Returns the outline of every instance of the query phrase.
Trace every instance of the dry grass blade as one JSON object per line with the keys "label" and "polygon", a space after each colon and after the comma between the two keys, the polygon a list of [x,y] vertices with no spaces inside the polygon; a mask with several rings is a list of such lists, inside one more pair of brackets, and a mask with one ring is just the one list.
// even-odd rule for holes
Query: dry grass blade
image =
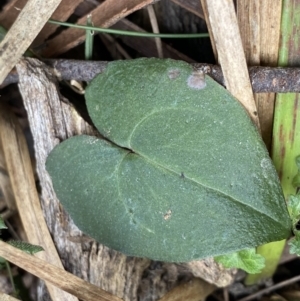
{"label": "dry grass blade", "polygon": [[209,21],[208,10],[206,0],[200,0],[204,16],[206,21],[209,34],[212,47],[214,55],[216,62],[218,62],[218,53],[216,47],[215,39],[214,38],[212,29],[211,24]]}
{"label": "dry grass blade", "polygon": [[237,2],[237,14],[240,31],[244,50],[247,63],[252,66],[260,65],[260,40],[261,42],[260,33],[260,20],[261,20],[259,11],[260,5],[260,0],[242,0]]}
{"label": "dry grass blade", "polygon": [[[80,299],[86,301],[121,301],[121,299],[112,295],[105,291],[71,274],[34,256],[28,254],[20,250],[15,248],[0,240],[0,256],[11,262],[32,274],[54,285],[71,294],[76,295]],[[66,299],[53,299],[53,301],[62,300],[68,300]]]}
{"label": "dry grass blade", "polygon": [[[25,232],[29,242],[33,244],[44,246],[45,252],[39,253],[39,256],[60,267],[63,268],[46,225],[40,205],[39,198],[37,192],[30,158],[25,138],[21,128],[12,112],[2,103],[0,103],[0,137],[7,168],[16,202]],[[53,300],[57,301],[62,300],[75,301],[76,299],[51,285],[47,285],[48,289]]]}
{"label": "dry grass blade", "polygon": [[[282,1],[276,1],[268,0],[264,1],[254,0],[242,0],[237,2],[237,12],[241,35],[246,58],[248,65],[253,66],[263,65],[266,66],[277,66],[279,46],[281,13]],[[257,107],[261,130],[262,137],[269,151],[271,147],[273,120],[275,95],[272,93],[265,93],[263,94],[256,94],[254,95]]]}
{"label": "dry grass blade", "polygon": [[[51,18],[62,21],[66,21],[73,13],[76,8],[83,0],[63,0],[57,8],[53,14]],[[43,43],[51,34],[55,32],[55,30],[59,27],[56,25],[47,23],[44,27],[33,42],[33,47],[36,47]]]}
{"label": "dry grass blade", "polygon": [[[155,44],[154,40],[149,38],[141,37],[137,38],[135,37],[122,35],[120,38],[125,44],[136,50],[144,56],[149,57],[155,56],[156,51]],[[195,62],[195,61],[163,42],[162,43],[163,51],[165,58],[171,58],[185,61],[191,63]],[[111,27],[114,29],[126,30],[130,31],[145,32],[144,30],[135,24],[126,19],[122,19],[116,24]]]}
{"label": "dry grass blade", "polygon": [[255,124],[259,127],[259,123],[256,106],[254,100],[243,48],[234,7],[233,1],[223,0],[206,0],[209,21],[212,28],[213,36],[216,42],[218,56],[223,72],[227,88],[244,106]]}
{"label": "dry grass blade", "polygon": [[[27,0],[13,0],[8,2],[8,3],[3,9],[0,13],[0,23],[4,28],[8,29],[10,28],[22,9],[23,9],[27,2]],[[63,0],[59,5],[53,14],[52,18],[62,21],[67,20],[72,13],[73,13],[75,9],[83,0]],[[53,24],[46,24],[33,42],[32,46],[37,47],[56,30],[58,26]]]}
{"label": "dry grass blade", "polygon": [[201,5],[200,4],[199,0],[188,0],[190,1],[182,0],[170,0],[173,2],[189,11],[194,14],[198,16],[203,19],[205,19],[203,9]]}
{"label": "dry grass blade", "polygon": [[[152,5],[148,6],[147,5],[147,9],[149,17],[153,32],[155,33],[159,33],[159,29],[157,20],[156,15],[154,9]],[[163,58],[163,51],[161,38],[155,38],[156,47],[157,47],[158,56],[159,58]]]}
{"label": "dry grass blade", "polygon": [[62,0],[50,0],[46,1],[42,0],[28,0],[26,5],[19,15],[17,19],[3,40],[0,45],[0,85],[7,75],[16,64],[41,30],[46,22],[51,16],[61,1]]}
{"label": "dry grass blade", "polygon": [[6,220],[8,218],[17,211],[17,208],[14,196],[12,190],[11,183],[6,168],[5,160],[3,152],[1,142],[1,138],[0,140],[0,190],[4,200],[5,208],[5,212],[3,207],[2,209],[1,207],[1,215],[2,219]]}
{"label": "dry grass blade", "polygon": [[[121,19],[125,17],[131,13],[148,5],[152,4],[158,0],[129,0],[125,1],[113,0],[106,0],[106,1],[90,12],[94,26],[102,27],[106,28],[114,24]],[[56,37],[50,40],[47,44],[47,48],[42,52],[42,56],[46,57],[55,56],[65,52],[81,43],[85,40],[85,31],[80,29],[73,28],[69,28]],[[78,20],[77,24],[84,25],[86,24],[86,15]]]}

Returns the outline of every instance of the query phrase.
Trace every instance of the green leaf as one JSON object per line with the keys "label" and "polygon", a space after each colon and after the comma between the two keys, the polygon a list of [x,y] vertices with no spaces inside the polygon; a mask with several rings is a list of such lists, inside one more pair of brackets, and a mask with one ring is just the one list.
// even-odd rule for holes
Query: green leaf
{"label": "green leaf", "polygon": [[251,274],[255,274],[260,272],[265,266],[265,261],[264,257],[259,254],[256,254],[256,251],[253,247],[252,249],[248,249],[233,253],[234,254],[230,254],[219,256],[214,258],[217,262],[221,263],[224,267],[229,268],[238,268],[244,270],[248,273]]}
{"label": "green leaf", "polygon": [[288,244],[290,247],[289,252],[292,254],[297,254],[295,255],[300,256],[300,232],[298,231],[294,234],[296,234],[294,238],[291,239],[288,243]]}
{"label": "green leaf", "polygon": [[31,244],[26,242],[20,241],[11,240],[7,242],[7,243],[31,255],[41,251],[44,251],[43,247],[36,245]]}
{"label": "green leaf", "polygon": [[300,218],[300,194],[296,194],[298,195],[290,195],[288,198],[288,203],[287,201],[288,209],[292,222],[293,226],[295,226],[299,220]]}
{"label": "green leaf", "polygon": [[94,79],[85,91],[89,114],[98,130],[107,140],[86,136],[73,137],[58,145],[48,157],[46,167],[52,179],[57,196],[80,229],[105,245],[126,254],[166,261],[181,262],[230,253],[288,237],[291,229],[291,223],[276,172],[260,137],[242,106],[222,87],[210,78],[194,71],[190,65],[180,61],[151,59],[141,59],[132,61],[118,61],[109,63],[105,72]]}
{"label": "green leaf", "polygon": [[294,178],[293,179],[293,186],[299,188],[300,186],[300,156],[297,156],[295,162],[296,160],[296,166],[297,164],[298,171]]}

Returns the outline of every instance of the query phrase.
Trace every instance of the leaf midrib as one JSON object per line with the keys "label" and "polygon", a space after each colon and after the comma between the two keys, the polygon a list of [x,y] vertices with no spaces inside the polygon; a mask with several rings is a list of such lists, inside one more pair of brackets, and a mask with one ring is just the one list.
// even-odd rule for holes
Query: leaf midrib
{"label": "leaf midrib", "polygon": [[[175,174],[181,177],[181,173],[178,172],[153,160],[146,155],[140,152],[135,152],[137,151],[133,149],[131,145],[132,143],[132,139],[133,135],[141,124],[148,118],[156,113],[161,113],[162,111],[177,110],[181,110],[183,109],[181,108],[174,108],[170,107],[162,110],[154,110],[149,113],[142,118],[141,119],[134,127],[129,137],[128,138],[128,147],[131,151],[137,155],[138,155],[149,162],[154,166],[158,166],[163,169]],[[212,191],[218,192],[220,194],[230,199],[234,202],[244,206],[250,208],[256,212],[261,214],[269,218],[277,223],[282,226],[284,226],[284,224],[270,216],[264,212],[260,211],[256,208],[248,204],[241,202],[233,196],[226,193],[210,186],[197,181],[185,175],[185,179],[187,179],[192,182]],[[195,109],[186,108],[182,110],[195,112]],[[122,161],[124,160],[126,156],[130,154],[131,153],[127,153],[125,157],[124,157]],[[122,147],[117,144],[115,145],[117,145],[122,148]],[[208,113],[209,115],[209,112],[205,112]],[[119,168],[121,165],[120,163]]]}

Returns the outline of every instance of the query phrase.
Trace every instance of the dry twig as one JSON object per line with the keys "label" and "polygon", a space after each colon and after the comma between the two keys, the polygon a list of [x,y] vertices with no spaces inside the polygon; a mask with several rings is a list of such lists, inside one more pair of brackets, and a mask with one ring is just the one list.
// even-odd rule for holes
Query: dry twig
{"label": "dry twig", "polygon": [[[249,73],[253,91],[256,93],[268,93],[272,92],[277,93],[300,92],[300,68],[283,68],[254,66],[249,68]],[[82,61],[78,60],[52,59],[44,60],[45,63],[52,67],[55,74],[62,80],[67,80],[90,81],[98,74],[104,72],[107,62],[103,61]],[[204,71],[208,75],[210,76],[220,84],[225,86],[223,74],[220,66],[200,63],[196,63],[192,65]],[[3,83],[2,88],[10,84],[18,82],[18,75],[16,71],[12,71],[8,76]]]}

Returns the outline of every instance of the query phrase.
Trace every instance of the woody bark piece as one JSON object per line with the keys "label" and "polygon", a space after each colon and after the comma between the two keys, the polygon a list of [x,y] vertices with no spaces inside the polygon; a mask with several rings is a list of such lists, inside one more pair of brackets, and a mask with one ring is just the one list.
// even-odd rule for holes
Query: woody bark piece
{"label": "woody bark piece", "polygon": [[[113,0],[107,0],[90,12],[94,26],[102,27],[106,28],[114,24],[121,19],[125,17],[131,13],[148,5],[153,4],[159,0],[129,0],[125,1]],[[52,39],[48,41],[47,46],[40,54],[44,57],[56,56],[67,51],[83,42],[85,39],[85,31],[80,29],[74,28],[70,28],[65,30],[60,34]],[[77,24],[85,25],[86,23],[87,16],[83,16],[78,20]]]}
{"label": "woody bark piece", "polygon": [[219,287],[225,287],[232,283],[236,274],[237,269],[228,269],[224,268],[220,263],[215,262],[213,258],[207,258],[200,261],[193,261],[183,264],[195,277],[198,277],[206,280],[206,281]]}
{"label": "woody bark piece", "polygon": [[[0,104],[0,137],[6,164],[18,210],[29,242],[36,245],[41,245],[45,250],[45,252],[40,252],[38,256],[51,263],[63,269],[63,267],[52,240],[46,225],[41,208],[37,191],[30,158],[26,141],[21,128],[16,118],[4,104]],[[64,301],[76,301],[76,298],[47,283],[47,287],[53,300]]]}
{"label": "woody bark piece", "polygon": [[216,44],[217,48],[219,62],[220,62],[224,76],[227,89],[242,103],[255,124],[259,127],[259,123],[256,106],[254,100],[246,62],[239,30],[233,1],[223,0],[205,0],[208,12],[208,17]]}
{"label": "woody bark piece", "polygon": [[[99,135],[96,131],[83,120],[73,107],[60,97],[56,84],[56,80],[49,67],[34,59],[27,59],[20,62],[17,66],[20,78],[19,86],[27,112],[34,140],[37,170],[42,190],[41,201],[47,223],[61,258],[65,264],[67,270],[80,277],[125,300],[156,300],[178,284],[180,280],[191,278],[191,271],[185,266],[179,266],[172,264],[164,264],[151,261],[147,259],[127,257],[120,253],[107,248],[84,235],[73,223],[61,206],[55,195],[50,178],[45,169],[45,162],[49,153],[57,144],[71,136],[82,134]],[[213,282],[220,274],[216,268],[208,281]],[[39,294],[45,293],[40,289]],[[170,278],[163,276],[170,274]]]}
{"label": "woody bark piece", "polygon": [[41,30],[46,22],[51,16],[61,1],[62,0],[50,0],[46,1],[42,0],[28,0],[26,5],[19,15],[15,22],[6,35],[0,44],[0,85],[11,70],[13,68]]}

